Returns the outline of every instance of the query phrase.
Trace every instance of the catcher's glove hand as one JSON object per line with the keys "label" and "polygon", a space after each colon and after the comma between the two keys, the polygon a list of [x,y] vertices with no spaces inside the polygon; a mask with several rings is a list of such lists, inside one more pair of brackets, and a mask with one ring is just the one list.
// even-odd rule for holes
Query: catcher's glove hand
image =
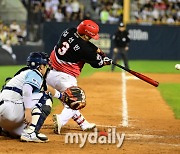
{"label": "catcher's glove hand", "polygon": [[71,87],[66,89],[63,93],[62,99],[61,99],[63,103],[68,105],[71,109],[76,110],[78,110],[84,108],[86,106],[86,102],[85,98],[86,99],[84,91],[79,87],[77,86],[73,86]]}

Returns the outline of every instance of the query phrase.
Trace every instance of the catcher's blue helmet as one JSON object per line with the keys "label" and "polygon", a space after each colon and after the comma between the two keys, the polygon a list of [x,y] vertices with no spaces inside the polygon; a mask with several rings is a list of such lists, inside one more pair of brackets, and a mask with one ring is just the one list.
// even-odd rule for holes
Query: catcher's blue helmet
{"label": "catcher's blue helmet", "polygon": [[31,69],[35,69],[39,67],[42,63],[44,65],[48,64],[48,55],[46,53],[42,52],[31,52],[29,56],[28,57],[26,63],[27,61],[27,66]]}

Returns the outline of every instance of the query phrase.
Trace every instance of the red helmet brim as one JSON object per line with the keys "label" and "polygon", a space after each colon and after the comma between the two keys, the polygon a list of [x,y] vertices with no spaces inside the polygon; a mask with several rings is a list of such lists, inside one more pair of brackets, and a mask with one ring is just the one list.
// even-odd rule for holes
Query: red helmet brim
{"label": "red helmet brim", "polygon": [[96,36],[92,36],[93,39],[98,40],[99,38],[99,34],[94,35]]}

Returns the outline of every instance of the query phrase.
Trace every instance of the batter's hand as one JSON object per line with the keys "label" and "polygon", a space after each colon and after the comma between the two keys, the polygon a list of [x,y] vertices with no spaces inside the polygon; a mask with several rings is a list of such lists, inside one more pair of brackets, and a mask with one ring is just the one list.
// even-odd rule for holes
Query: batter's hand
{"label": "batter's hand", "polygon": [[32,122],[32,120],[31,109],[27,108],[26,107],[25,112],[24,123],[28,125]]}
{"label": "batter's hand", "polygon": [[104,65],[111,65],[112,63],[112,59],[111,59],[108,57],[104,57],[103,61],[104,63]]}
{"label": "batter's hand", "polygon": [[102,58],[106,57],[106,54],[99,48],[98,47],[97,53],[102,56]]}

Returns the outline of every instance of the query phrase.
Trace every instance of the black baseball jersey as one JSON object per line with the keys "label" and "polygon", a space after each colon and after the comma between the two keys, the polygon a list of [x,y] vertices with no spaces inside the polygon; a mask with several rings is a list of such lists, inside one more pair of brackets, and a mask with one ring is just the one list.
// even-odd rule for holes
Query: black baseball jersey
{"label": "black baseball jersey", "polygon": [[60,38],[54,49],[51,54],[50,58],[51,60],[51,64],[54,69],[58,71],[64,72],[76,77],[77,76],[79,75],[85,63],[89,63],[92,67],[97,68],[103,67],[104,65],[102,58],[102,56],[97,53],[97,51],[98,47],[97,47],[92,43],[88,41],[83,40],[76,32],[78,30],[75,28],[71,28],[66,30],[62,33]]}
{"label": "black baseball jersey", "polygon": [[127,30],[121,31],[118,30],[113,36],[114,43],[115,47],[126,47],[130,41],[130,39],[128,35],[130,34],[126,31]]}

